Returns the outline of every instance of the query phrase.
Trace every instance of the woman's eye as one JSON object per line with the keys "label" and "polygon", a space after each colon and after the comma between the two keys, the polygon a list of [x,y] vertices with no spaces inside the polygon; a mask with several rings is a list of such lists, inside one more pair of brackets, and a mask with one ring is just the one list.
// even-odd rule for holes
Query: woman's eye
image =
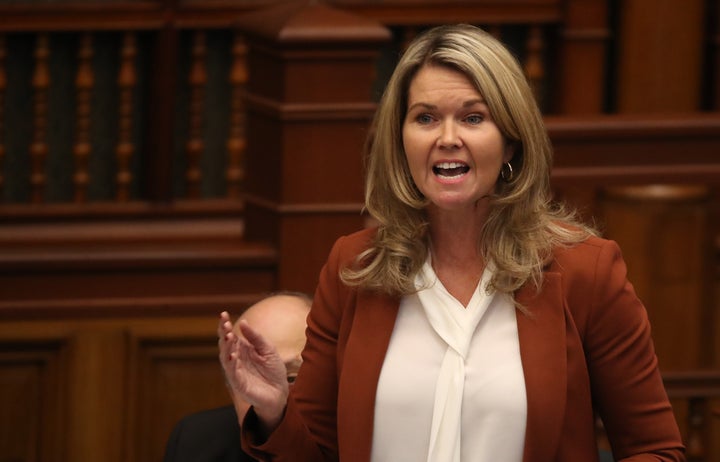
{"label": "woman's eye", "polygon": [[291,384],[295,382],[296,376],[294,375],[290,375],[292,376],[287,376],[287,382]]}
{"label": "woman's eye", "polygon": [[483,121],[483,117],[481,115],[477,114],[472,114],[474,115],[470,115],[465,118],[466,122],[472,125],[475,125],[480,123]]}
{"label": "woman's eye", "polygon": [[416,117],[416,121],[421,124],[428,124],[432,122],[433,118],[428,114],[421,114]]}

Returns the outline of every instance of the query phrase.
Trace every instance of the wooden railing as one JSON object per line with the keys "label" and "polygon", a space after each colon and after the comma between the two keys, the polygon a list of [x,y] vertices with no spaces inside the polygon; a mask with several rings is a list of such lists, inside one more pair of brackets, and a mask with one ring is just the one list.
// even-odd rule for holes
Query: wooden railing
{"label": "wooden railing", "polygon": [[[4,219],[26,216],[24,204],[43,204],[49,207],[33,208],[32,215],[72,210],[58,205],[103,202],[109,212],[138,210],[126,204],[139,201],[165,206],[180,201],[212,200],[216,211],[220,203],[236,213],[244,190],[246,144],[244,95],[248,72],[245,34],[235,26],[237,18],[277,2],[138,2],[23,4],[0,5],[0,102],[0,172],[0,208]],[[452,22],[470,22],[484,27],[506,42],[520,58],[546,114],[602,113],[617,105],[612,89],[605,83],[615,70],[609,56],[617,34],[608,18],[618,14],[606,0],[565,3],[559,0],[498,2],[405,2],[337,0],[330,3],[345,11],[374,20],[392,30],[392,39],[382,50],[374,92],[376,98],[398,54],[411,37],[430,25]],[[707,67],[720,76],[712,61],[718,54],[716,21],[707,21]],[[713,100],[715,90],[708,84],[703,100]],[[707,0],[707,11],[716,11],[716,2]]]}
{"label": "wooden railing", "polygon": [[[34,215],[68,209],[57,204],[78,204],[78,214],[87,202],[103,202],[109,210],[134,210],[126,204],[133,202],[165,203],[169,201],[223,199],[232,210],[242,195],[245,172],[245,110],[243,97],[247,80],[247,49],[242,31],[233,27],[234,19],[251,10],[236,3],[213,3],[191,2],[168,6],[147,2],[103,4],[0,5],[0,14],[5,19],[0,27],[0,96],[9,104],[0,107],[0,165],[6,174],[0,178],[3,218],[25,217],[24,204],[44,204],[44,208],[33,207]],[[453,6],[453,17],[485,26],[514,47],[541,99],[545,99],[555,78],[548,63],[549,51],[557,47],[552,40],[563,20],[560,2],[520,2],[506,9],[479,3],[473,6]],[[394,39],[385,51],[385,57],[394,55],[422,28],[450,18],[446,9],[421,9],[409,25],[407,16],[397,15],[397,6],[337,2],[343,8],[381,20],[392,28]],[[380,75],[375,94],[394,63],[394,59],[379,63]]]}
{"label": "wooden railing", "polygon": [[[0,183],[4,205],[10,205],[6,218],[22,204],[43,204],[103,202],[121,204],[137,201],[153,201],[153,189],[140,182],[153,183],[148,177],[171,186],[171,173],[174,163],[183,166],[173,191],[164,191],[163,195],[179,199],[239,198],[243,179],[244,127],[245,117],[242,96],[247,74],[244,45],[240,33],[229,34],[228,56],[222,56],[223,65],[229,65],[229,72],[212,80],[208,79],[206,31],[193,31],[187,35],[192,42],[188,58],[190,68],[185,79],[188,92],[182,96],[188,106],[172,135],[180,140],[176,146],[164,141],[162,150],[174,149],[173,160],[154,165],[163,159],[150,146],[157,146],[156,136],[151,131],[155,123],[146,116],[149,102],[144,97],[153,69],[140,63],[149,56],[139,56],[138,49],[149,47],[149,37],[139,32],[95,32],[85,31],[60,35],[42,32],[32,36],[6,36],[0,43],[0,57],[6,56],[5,64],[30,57],[17,56],[27,45],[32,45],[31,91],[25,93],[31,104],[14,104],[30,83],[4,77],[14,69],[0,68],[0,93],[13,109],[11,117],[3,110],[1,165],[6,173]],[[107,66],[117,71],[113,74],[95,68],[109,64],[98,60],[116,53],[120,61]],[[69,68],[58,60],[71,53],[75,55]],[[77,67],[73,84],[68,84],[67,70]],[[223,120],[206,116],[216,110],[227,117]],[[206,142],[207,130],[221,142]],[[211,106],[206,103],[211,96],[218,102]],[[152,174],[155,169],[163,172],[158,178]],[[174,116],[173,103],[166,108]],[[176,79],[175,71],[164,78]],[[219,182],[221,186],[213,186],[208,180]],[[217,88],[224,90],[226,94],[218,94]]]}
{"label": "wooden railing", "polygon": [[[235,212],[243,192],[245,175],[244,92],[248,73],[244,32],[235,27],[237,18],[278,3],[272,0],[256,2],[215,1],[211,2],[62,2],[46,4],[31,2],[0,5],[0,85],[0,129],[0,214],[6,219],[25,215],[20,204],[44,204],[50,207],[34,208],[33,214],[51,213],[57,204],[103,202],[109,210],[135,210],[126,204],[138,201],[162,205],[187,200],[212,200]],[[451,22],[470,22],[484,27],[505,41],[518,54],[546,114],[604,113],[618,106],[612,77],[617,72],[612,52],[618,41],[616,26],[609,18],[618,17],[617,4],[603,0],[566,3],[560,0],[496,2],[418,2],[335,0],[329,4],[387,26],[394,36],[382,52],[374,92],[376,98],[403,45],[426,26]],[[720,75],[717,0],[707,0],[705,9],[711,19],[706,23],[704,65],[710,77]],[[712,108],[720,92],[711,84],[703,85],[703,107]]]}

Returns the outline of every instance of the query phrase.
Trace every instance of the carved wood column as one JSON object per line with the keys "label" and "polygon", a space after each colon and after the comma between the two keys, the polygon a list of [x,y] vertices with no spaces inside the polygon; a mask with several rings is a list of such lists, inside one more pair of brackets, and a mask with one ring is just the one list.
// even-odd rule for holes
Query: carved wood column
{"label": "carved wood column", "polygon": [[700,109],[705,25],[705,0],[628,0],[620,3],[620,38],[618,50],[618,85],[617,105],[618,112],[671,112],[694,111]]}
{"label": "carved wood column", "polygon": [[93,329],[77,331],[69,342],[69,365],[67,373],[68,406],[69,411],[67,427],[59,430],[67,433],[67,460],[83,461],[100,460],[111,462],[123,462],[123,435],[119,430],[125,417],[125,388],[127,339],[123,331],[112,328],[100,326]]}
{"label": "carved wood column", "polygon": [[228,153],[226,173],[227,191],[227,198],[236,199],[241,196],[245,176],[246,132],[245,90],[248,78],[247,61],[247,46],[244,36],[236,30],[233,36],[232,55],[232,61],[229,79],[231,89],[230,106],[229,136],[226,144]]}
{"label": "carved wood column", "polygon": [[94,53],[93,36],[89,31],[81,35],[78,53],[78,67],[75,84],[76,90],[76,129],[75,142],[73,147],[74,169],[73,179],[74,189],[74,202],[83,203],[87,201],[90,179],[89,164],[92,151],[92,145],[90,139],[92,103],[91,99],[95,80],[92,62]]}
{"label": "carved wood column", "polygon": [[37,36],[34,53],[35,65],[32,82],[32,86],[34,90],[33,111],[33,133],[32,140],[29,150],[31,161],[30,183],[31,187],[31,203],[36,204],[43,203],[45,199],[46,178],[45,165],[49,149],[47,141],[48,107],[48,95],[51,79],[49,67],[49,57],[50,53],[49,36],[46,32]]}
{"label": "carved wood column", "polygon": [[131,166],[131,161],[135,151],[135,146],[133,142],[133,126],[135,122],[133,115],[134,94],[137,84],[137,71],[136,67],[137,47],[137,39],[134,31],[126,31],[123,35],[123,39],[120,52],[121,60],[117,81],[119,90],[118,119],[118,140],[115,151],[117,165],[116,182],[116,192],[115,197],[117,202],[128,202],[131,198],[131,189],[133,177]]}
{"label": "carved wood column", "polygon": [[710,4],[709,11],[712,16],[712,21],[711,34],[709,38],[710,43],[709,46],[711,50],[710,55],[710,66],[711,68],[710,75],[713,76],[710,89],[712,97],[712,100],[709,105],[714,111],[720,111],[720,0],[715,0]]}
{"label": "carved wood column", "polygon": [[565,1],[564,26],[561,32],[561,54],[560,85],[558,85],[557,112],[564,114],[594,114],[603,112],[605,103],[606,58],[610,33],[608,26],[608,0],[588,0],[579,2]]}
{"label": "carved wood column", "polygon": [[360,229],[364,223],[361,213],[363,198],[362,148],[374,107],[371,95],[376,60],[381,44],[390,38],[390,32],[377,22],[315,2],[297,2],[257,12],[243,18],[238,25],[239,30],[247,35],[249,79],[247,89],[248,128],[247,133],[247,185],[246,237],[252,240],[272,240],[279,251],[278,288],[300,290],[312,293],[316,285],[318,273],[335,239],[341,235]]}
{"label": "carved wood column", "polygon": [[5,127],[5,96],[7,89],[6,60],[7,54],[4,35],[0,33],[0,200],[5,197],[5,184],[4,171],[6,146]]}

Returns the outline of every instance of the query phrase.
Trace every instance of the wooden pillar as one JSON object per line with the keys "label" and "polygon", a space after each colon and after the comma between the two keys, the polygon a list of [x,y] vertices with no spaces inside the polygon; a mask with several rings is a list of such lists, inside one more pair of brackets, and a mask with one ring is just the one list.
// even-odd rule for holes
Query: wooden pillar
{"label": "wooden pillar", "polygon": [[710,84],[710,88],[712,99],[709,106],[716,111],[720,111],[720,0],[712,0],[710,10],[712,17],[712,22],[713,26],[711,30],[710,43],[710,66],[713,70],[709,73],[713,78]]}
{"label": "wooden pillar", "polygon": [[617,241],[621,247],[628,267],[628,276],[648,311],[652,327],[656,350],[662,370],[690,370],[710,365],[713,361],[712,342],[713,306],[711,302],[711,243],[708,224],[710,189],[704,186],[674,185],[643,185],[608,188],[604,191],[603,204],[606,236]]}
{"label": "wooden pillar", "polygon": [[125,393],[126,361],[126,337],[122,330],[99,328],[97,329],[77,332],[70,342],[70,364],[68,372],[68,422],[65,428],[56,430],[67,433],[68,461],[84,461],[99,460],[117,462],[123,461],[123,435],[118,429],[122,427],[125,410],[123,399]]}
{"label": "wooden pillar", "polygon": [[360,229],[364,223],[361,213],[363,196],[362,147],[375,106],[371,96],[377,56],[382,44],[391,38],[389,30],[372,20],[341,11],[317,2],[296,2],[252,13],[241,19],[237,28],[247,36],[249,77],[247,88],[247,164],[246,235],[249,240],[271,239],[279,251],[278,288],[314,292],[319,271],[335,239],[341,235]]}
{"label": "wooden pillar", "polygon": [[699,110],[701,106],[701,97],[705,20],[705,0],[627,0],[620,3],[620,37],[618,51],[618,87],[617,106],[618,112],[678,112]]}
{"label": "wooden pillar", "polygon": [[557,112],[564,114],[587,114],[602,113],[605,105],[606,58],[610,33],[608,27],[608,0],[565,1],[564,26],[561,32],[561,68],[559,78]]}
{"label": "wooden pillar", "polygon": [[[624,248],[631,278],[649,311],[661,368],[665,370],[683,370],[711,366],[714,361],[713,336],[719,334],[713,326],[711,237],[710,188],[697,178],[689,178],[694,186],[652,185],[616,190],[608,195],[605,202],[609,236],[628,243]],[[677,113],[698,111],[702,108],[703,54],[706,47],[706,0],[628,0],[619,3],[619,37],[617,51],[617,111],[621,113]]]}

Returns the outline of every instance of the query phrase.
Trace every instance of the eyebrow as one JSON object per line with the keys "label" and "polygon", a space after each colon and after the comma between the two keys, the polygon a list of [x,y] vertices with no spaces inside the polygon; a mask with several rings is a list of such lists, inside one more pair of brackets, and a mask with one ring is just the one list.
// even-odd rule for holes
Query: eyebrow
{"label": "eyebrow", "polygon": [[[464,108],[472,106],[476,104],[481,104],[487,106],[487,104],[485,100],[481,98],[477,98],[479,99],[475,99],[469,100],[464,102],[462,106]],[[432,104],[421,102],[419,102],[412,105],[408,108],[408,112],[418,106],[423,107],[427,109],[437,109],[437,106]]]}

